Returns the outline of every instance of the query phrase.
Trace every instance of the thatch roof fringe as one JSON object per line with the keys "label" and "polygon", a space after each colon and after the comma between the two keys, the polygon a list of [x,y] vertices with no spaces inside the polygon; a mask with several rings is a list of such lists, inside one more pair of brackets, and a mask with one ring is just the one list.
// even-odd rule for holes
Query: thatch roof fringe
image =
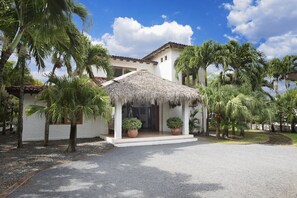
{"label": "thatch roof fringe", "polygon": [[199,100],[200,98],[198,93],[195,89],[166,80],[156,76],[152,74],[145,70],[140,70],[138,71],[134,71],[114,79],[115,80],[108,81],[102,84],[102,87],[106,90],[110,97],[113,103],[116,101],[120,101],[124,103],[129,102],[150,103],[154,104],[155,102],[159,103],[169,102],[174,104],[178,104],[184,101],[192,101]]}

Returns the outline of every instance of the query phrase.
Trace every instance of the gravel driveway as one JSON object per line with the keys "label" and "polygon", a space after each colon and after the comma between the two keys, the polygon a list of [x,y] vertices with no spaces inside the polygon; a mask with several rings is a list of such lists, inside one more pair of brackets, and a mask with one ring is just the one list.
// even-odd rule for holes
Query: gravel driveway
{"label": "gravel driveway", "polygon": [[297,148],[288,146],[250,145],[233,145],[199,143],[193,143],[153,146],[121,148],[116,148],[99,157],[88,158],[87,160],[73,162],[58,166],[42,172],[35,176],[25,185],[13,193],[10,197],[174,197],[262,197],[297,197]]}

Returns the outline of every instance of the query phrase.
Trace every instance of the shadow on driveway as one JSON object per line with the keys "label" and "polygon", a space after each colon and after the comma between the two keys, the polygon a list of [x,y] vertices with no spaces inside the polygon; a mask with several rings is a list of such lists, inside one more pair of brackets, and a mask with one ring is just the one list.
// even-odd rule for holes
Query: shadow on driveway
{"label": "shadow on driveway", "polygon": [[24,186],[15,191],[10,197],[103,197],[189,197],[198,196],[198,192],[213,191],[223,189],[222,185],[218,183],[195,183],[191,181],[191,175],[173,171],[177,168],[183,169],[185,167],[175,167],[176,164],[164,161],[160,157],[160,164],[168,166],[169,170],[163,170],[159,168],[148,165],[147,161],[155,155],[174,155],[174,153],[184,149],[186,147],[197,146],[197,143],[188,143],[184,144],[179,144],[155,146],[120,148],[116,148],[108,152],[104,155],[100,157],[93,157],[83,161],[73,162],[52,168],[42,172],[35,176]]}

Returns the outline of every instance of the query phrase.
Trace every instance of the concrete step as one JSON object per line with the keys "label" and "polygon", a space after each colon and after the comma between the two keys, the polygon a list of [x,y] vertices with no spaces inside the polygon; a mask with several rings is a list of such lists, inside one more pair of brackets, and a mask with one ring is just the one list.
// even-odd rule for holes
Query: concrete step
{"label": "concrete step", "polygon": [[125,147],[138,146],[155,145],[171,144],[182,143],[190,142],[194,142],[198,140],[198,139],[193,137],[191,138],[186,138],[174,139],[170,139],[152,140],[139,141],[121,142],[117,142],[113,143],[115,146],[120,147]]}
{"label": "concrete step", "polygon": [[131,138],[113,139],[115,138],[108,135],[101,135],[100,137],[104,139],[108,142],[118,147],[138,146],[151,145],[170,144],[179,143],[192,142],[197,141],[197,138],[193,138],[195,137],[192,135],[175,135],[177,136],[171,135],[159,135],[148,137],[141,137]]}

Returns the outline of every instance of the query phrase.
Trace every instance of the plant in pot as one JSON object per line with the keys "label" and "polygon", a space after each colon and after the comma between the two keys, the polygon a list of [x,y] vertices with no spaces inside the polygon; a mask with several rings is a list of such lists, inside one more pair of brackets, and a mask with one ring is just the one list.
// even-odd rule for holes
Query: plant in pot
{"label": "plant in pot", "polygon": [[140,129],[142,125],[141,121],[139,119],[135,118],[126,118],[124,119],[123,120],[123,124],[122,122],[123,129],[128,130],[128,137],[132,137],[133,138],[137,137],[138,133],[138,129]]}
{"label": "plant in pot", "polygon": [[167,125],[169,129],[170,127],[172,135],[179,135],[181,130],[180,130],[183,125],[183,121],[180,118],[176,117],[172,117],[168,119],[167,120]]}

